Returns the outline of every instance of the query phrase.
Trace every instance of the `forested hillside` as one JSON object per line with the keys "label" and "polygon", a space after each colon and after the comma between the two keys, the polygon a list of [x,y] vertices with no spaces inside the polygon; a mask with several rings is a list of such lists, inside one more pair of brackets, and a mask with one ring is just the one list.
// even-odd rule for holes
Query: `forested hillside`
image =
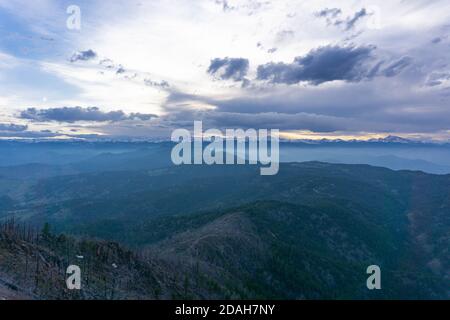
{"label": "forested hillside", "polygon": [[[49,298],[56,296],[73,297],[62,289],[64,267],[77,256],[92,257],[95,268],[87,271],[94,280],[90,281],[92,288],[76,298],[155,298],[172,297],[213,298],[363,299],[378,298],[449,298],[448,281],[450,277],[450,175],[429,175],[421,172],[397,171],[361,165],[339,165],[311,162],[283,164],[278,175],[270,177],[259,176],[257,167],[174,167],[162,169],[86,173],[37,179],[24,185],[18,178],[13,181],[23,189],[4,190],[1,212],[4,221],[15,217],[17,225],[31,225],[41,228],[48,223],[52,232],[38,241],[30,239],[3,233],[0,273],[8,274],[9,283],[28,289],[27,293]],[[370,292],[366,287],[366,267],[374,264],[380,266],[383,274],[383,290]],[[35,264],[24,273],[27,263],[27,251],[38,252],[29,256],[30,266],[43,257],[39,268],[48,268],[36,278],[24,275],[36,269]],[[148,285],[116,289],[106,295],[104,287],[143,282]],[[113,262],[124,269],[107,271]],[[109,280],[113,271],[118,273],[114,284]],[[48,284],[49,289],[42,288],[32,281]],[[10,267],[17,264],[23,267]]]}

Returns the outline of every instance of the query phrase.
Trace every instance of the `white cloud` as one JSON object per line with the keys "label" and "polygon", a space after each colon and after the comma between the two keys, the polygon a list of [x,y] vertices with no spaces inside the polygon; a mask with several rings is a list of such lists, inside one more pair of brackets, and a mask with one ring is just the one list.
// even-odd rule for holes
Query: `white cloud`
{"label": "white cloud", "polygon": [[[9,69],[10,75],[21,68],[36,69],[36,73],[42,74],[42,82],[46,82],[49,75],[56,77],[61,84],[61,89],[41,88],[38,84],[7,82],[0,72],[0,95],[11,98],[0,100],[0,104],[13,111],[23,107],[99,106],[106,111],[119,109],[129,112],[153,113],[163,115],[170,113],[166,100],[171,92],[180,92],[187,95],[207,97],[209,101],[192,98],[183,100],[186,109],[213,110],[217,107],[211,102],[240,99],[257,95],[258,87],[241,88],[239,83],[214,79],[207,71],[212,58],[247,58],[250,64],[247,79],[254,80],[258,66],[271,62],[291,63],[295,57],[305,56],[314,48],[327,45],[376,45],[376,58],[385,62],[384,68],[392,61],[409,55],[415,63],[405,76],[386,80],[384,85],[375,84],[369,94],[373,96],[389,94],[391,100],[398,100],[405,104],[409,103],[408,96],[411,92],[425,96],[431,93],[439,96],[430,98],[432,108],[439,108],[440,91],[445,84],[431,88],[424,85],[449,59],[448,52],[431,46],[431,41],[442,33],[450,15],[450,2],[442,0],[430,1],[402,1],[362,0],[339,2],[328,0],[306,1],[288,1],[228,0],[226,8],[222,2],[214,0],[187,1],[183,0],[168,0],[114,2],[108,1],[81,2],[82,26],[80,32],[71,32],[65,29],[66,14],[62,3],[54,0],[27,1],[23,0],[0,0],[0,7],[28,22],[31,29],[40,34],[51,34],[58,44],[53,54],[22,59],[0,52],[0,70]],[[320,9],[340,7],[343,18],[350,17],[365,7],[370,15],[358,20],[350,31],[329,24],[315,15]],[[92,50],[98,54],[98,58],[87,61],[68,62],[74,52]],[[314,89],[318,96],[327,96],[346,84],[335,83]],[[308,96],[308,90],[301,86],[291,86],[287,98]],[[276,96],[282,86],[266,86],[261,89],[269,101],[271,93]],[[405,109],[389,105],[396,117],[411,116]],[[360,86],[352,85],[359,100],[368,90],[366,85]],[[149,83],[167,82],[171,87],[145,85]],[[103,59],[110,59],[113,69],[99,63]],[[397,92],[385,92],[386,87],[395,87]],[[124,68],[124,73],[116,74],[119,64]],[[364,114],[367,110],[355,110],[353,115]],[[361,109],[369,105],[376,108],[372,103],[361,103]],[[289,106],[297,105],[289,100]],[[299,101],[299,105],[305,105],[305,101]],[[293,110],[300,114],[304,110]],[[381,113],[384,106],[378,106]],[[298,94],[292,92],[305,90]]]}

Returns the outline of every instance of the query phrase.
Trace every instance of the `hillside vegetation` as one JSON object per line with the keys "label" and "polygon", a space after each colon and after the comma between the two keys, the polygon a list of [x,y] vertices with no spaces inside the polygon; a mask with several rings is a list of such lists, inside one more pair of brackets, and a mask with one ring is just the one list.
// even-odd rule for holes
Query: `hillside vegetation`
{"label": "hillside vegetation", "polygon": [[[29,224],[42,227],[48,222],[54,231],[45,237],[24,238],[20,232],[3,231],[0,252],[0,280],[21,289],[16,291],[32,298],[83,298],[91,299],[226,298],[325,299],[450,298],[448,283],[450,276],[450,175],[439,176],[409,171],[395,171],[362,165],[336,165],[311,162],[283,164],[278,175],[271,177],[259,176],[257,167],[210,167],[196,166],[146,170],[103,172],[56,176],[29,182],[21,189],[3,192],[3,197],[8,199],[0,210],[0,215],[6,220],[16,217],[16,225]],[[65,268],[72,263],[83,263],[89,286],[77,295],[64,289]],[[366,268],[374,263],[382,269],[382,290],[369,291],[366,287]],[[42,270],[34,279],[30,272],[37,269]],[[81,262],[75,256],[84,256]]]}

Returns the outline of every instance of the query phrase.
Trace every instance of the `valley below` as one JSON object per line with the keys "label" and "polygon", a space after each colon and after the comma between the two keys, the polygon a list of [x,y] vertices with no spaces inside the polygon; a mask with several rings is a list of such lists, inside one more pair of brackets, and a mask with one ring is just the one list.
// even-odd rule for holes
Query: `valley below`
{"label": "valley below", "polygon": [[[19,175],[1,177],[0,237],[0,298],[10,299],[450,299],[450,176],[428,174],[416,171],[397,171],[365,165],[351,165],[306,162],[282,164],[277,176],[260,176],[256,166],[187,166],[56,174],[23,179]],[[66,286],[66,267],[75,264],[82,269],[82,291],[69,291]],[[371,265],[380,265],[382,276],[382,290],[368,290],[366,286],[366,268]]]}

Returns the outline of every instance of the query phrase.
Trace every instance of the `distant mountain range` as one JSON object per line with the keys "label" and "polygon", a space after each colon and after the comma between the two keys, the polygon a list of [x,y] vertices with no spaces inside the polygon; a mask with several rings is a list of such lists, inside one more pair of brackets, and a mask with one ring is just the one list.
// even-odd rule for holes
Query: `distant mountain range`
{"label": "distant mountain range", "polygon": [[[172,142],[167,138],[129,137],[119,137],[113,138],[113,137],[77,138],[73,138],[62,139],[53,139],[49,138],[11,139],[5,138],[0,141],[0,143],[5,142],[39,143],[49,143],[53,142],[60,143],[78,143],[82,142],[93,143],[163,143]],[[320,139],[281,139],[282,142],[315,144],[328,143],[388,143],[399,144],[397,143],[406,144],[450,144],[450,141],[440,140],[431,140],[409,139],[393,135],[389,135],[383,138],[357,139],[330,139],[326,138]]]}
{"label": "distant mountain range", "polygon": [[[30,174],[36,175],[72,173],[101,170],[126,170],[131,167],[137,169],[149,169],[171,165],[170,155],[174,142],[131,142],[109,141],[97,142],[75,141],[48,141],[44,142],[0,141],[0,174],[10,172],[26,172],[22,168],[15,170],[10,167],[28,166]],[[369,141],[311,140],[280,142],[280,162],[293,162],[316,161],[355,164],[367,164],[386,167],[396,170],[418,170],[430,173],[441,174],[450,173],[450,144],[426,143],[411,141],[396,137],[389,137],[385,139],[376,139]],[[40,170],[35,170],[29,165],[46,165]],[[52,168],[48,166],[58,166]]]}
{"label": "distant mountain range", "polygon": [[408,139],[397,136],[390,135],[383,138],[358,139],[329,139],[325,138],[321,139],[308,139],[286,140],[282,140],[286,142],[297,143],[319,144],[324,143],[340,143],[344,144],[365,143],[374,144],[378,143],[389,144],[438,144],[443,145],[450,144],[450,141],[425,140],[412,139]]}

